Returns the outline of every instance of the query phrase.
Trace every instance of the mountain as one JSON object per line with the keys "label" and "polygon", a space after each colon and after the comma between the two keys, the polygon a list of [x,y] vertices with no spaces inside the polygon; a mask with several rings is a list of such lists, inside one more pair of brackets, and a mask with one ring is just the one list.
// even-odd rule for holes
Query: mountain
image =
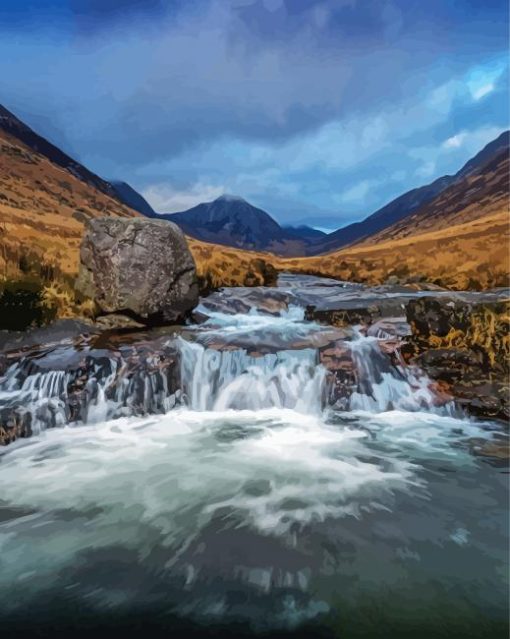
{"label": "mountain", "polygon": [[449,230],[457,225],[476,221],[508,208],[510,185],[510,159],[509,133],[507,132],[488,145],[457,173],[455,181],[412,214],[365,240],[363,244],[369,244],[413,236],[434,231]]}
{"label": "mountain", "polygon": [[303,240],[309,242],[314,242],[326,237],[326,233],[322,231],[303,224],[298,226],[284,226],[283,228],[287,234],[291,235],[297,239]]}
{"label": "mountain", "polygon": [[[166,214],[159,216],[179,225],[185,233],[199,240],[245,249],[268,251],[283,255],[303,255],[311,240],[303,237],[303,232],[290,231],[281,227],[268,213],[252,205],[242,198],[231,195],[222,195],[214,201],[200,204],[186,211],[172,214]],[[310,236],[310,230],[304,234]]]}
{"label": "mountain", "polygon": [[78,250],[85,220],[89,218],[107,215],[130,217],[140,214],[119,201],[111,184],[92,172],[35,132],[4,107],[0,106],[0,271],[3,279],[15,279],[21,276],[38,276],[44,272],[48,278],[54,273],[72,274],[76,272],[78,260]]}
{"label": "mountain", "polygon": [[352,245],[366,239],[406,218],[432,201],[440,194],[451,185],[461,181],[476,172],[478,168],[506,148],[508,148],[509,132],[505,132],[471,159],[453,176],[447,175],[439,178],[429,184],[407,192],[392,201],[362,221],[341,228],[315,243],[311,251],[315,254],[326,253],[345,246]]}
{"label": "mountain", "polygon": [[139,193],[127,183],[122,181],[112,181],[110,182],[119,200],[131,208],[139,212],[147,217],[158,217],[157,213],[154,210],[141,194]]}
{"label": "mountain", "polygon": [[111,197],[116,197],[115,191],[112,185],[98,176],[76,161],[50,142],[36,133],[2,105],[0,105],[0,130],[5,134],[17,139],[21,143],[32,151],[45,158],[54,165],[64,169],[79,179],[105,194]]}

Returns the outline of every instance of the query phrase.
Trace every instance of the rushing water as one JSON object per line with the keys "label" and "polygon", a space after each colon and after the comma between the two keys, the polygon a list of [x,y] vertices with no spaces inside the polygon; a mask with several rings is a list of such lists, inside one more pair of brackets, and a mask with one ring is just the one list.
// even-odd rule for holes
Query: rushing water
{"label": "rushing water", "polygon": [[[207,636],[238,637],[247,635],[321,637],[501,637],[506,636],[507,574],[506,468],[496,459],[479,454],[496,449],[503,435],[498,424],[472,421],[455,413],[451,405],[436,407],[425,376],[393,363],[378,348],[377,339],[355,335],[349,344],[359,377],[348,411],[335,411],[326,404],[328,376],[313,345],[325,328],[303,322],[302,312],[294,310],[280,317],[212,315],[207,324],[172,342],[178,356],[178,393],[160,367],[144,368],[135,381],[124,372],[128,359],[108,356],[89,368],[82,419],[69,421],[69,371],[31,372],[24,363],[12,365],[1,385],[0,406],[21,402],[37,423],[36,436],[9,445],[0,454],[0,625],[2,636],[103,636],[120,632],[129,637]],[[281,343],[273,352],[254,353],[238,344],[258,331],[267,344]],[[43,417],[49,405],[54,407],[53,429]],[[228,348],[210,347],[221,336]],[[137,416],[140,404],[151,415]]]}

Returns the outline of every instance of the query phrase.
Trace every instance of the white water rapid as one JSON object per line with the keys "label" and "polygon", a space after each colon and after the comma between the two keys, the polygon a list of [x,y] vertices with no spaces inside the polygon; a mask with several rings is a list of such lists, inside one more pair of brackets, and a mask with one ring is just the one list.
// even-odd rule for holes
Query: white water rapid
{"label": "white water rapid", "polygon": [[[10,366],[0,381],[0,414],[6,420],[25,423],[31,433],[36,434],[47,428],[73,423],[99,423],[124,416],[163,413],[183,404],[191,410],[202,411],[293,409],[302,414],[319,415],[325,407],[331,376],[321,362],[321,350],[317,345],[330,328],[303,321],[303,309],[292,308],[276,317],[254,312],[243,315],[212,313],[209,321],[194,331],[196,339],[177,337],[168,341],[165,347],[176,355],[170,364],[161,366],[161,352],[138,355],[101,352],[98,357],[91,351],[78,366],[69,365],[62,370],[44,369],[44,358],[26,356]],[[382,338],[366,337],[355,331],[352,340],[342,342],[350,350],[355,378],[348,403],[350,409],[377,413],[395,409],[452,414],[453,404],[438,408],[428,378],[420,371],[398,363],[378,347]],[[263,344],[273,352],[255,353],[257,344]]]}

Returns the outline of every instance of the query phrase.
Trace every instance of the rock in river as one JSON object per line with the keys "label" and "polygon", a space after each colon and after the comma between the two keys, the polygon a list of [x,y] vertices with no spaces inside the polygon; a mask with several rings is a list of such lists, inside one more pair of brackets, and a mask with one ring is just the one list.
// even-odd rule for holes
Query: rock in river
{"label": "rock in river", "polygon": [[182,231],[174,224],[167,221],[140,219],[100,218],[90,221],[82,242],[80,256],[80,271],[76,286],[78,291],[95,301],[102,313],[121,313],[151,324],[172,323],[180,320],[198,304],[198,287],[194,261]]}

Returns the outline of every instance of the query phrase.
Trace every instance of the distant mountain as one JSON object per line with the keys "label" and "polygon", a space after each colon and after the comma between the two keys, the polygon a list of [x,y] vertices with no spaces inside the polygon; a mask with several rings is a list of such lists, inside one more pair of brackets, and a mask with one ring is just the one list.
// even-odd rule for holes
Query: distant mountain
{"label": "distant mountain", "polygon": [[304,232],[292,231],[283,228],[266,212],[252,205],[242,198],[231,195],[222,195],[214,201],[200,204],[184,212],[160,215],[164,219],[169,220],[179,225],[185,233],[199,240],[245,249],[269,251],[283,255],[304,255],[307,247],[311,240],[303,236],[311,233],[316,237],[312,229]]}
{"label": "distant mountain", "polygon": [[357,243],[371,237],[389,227],[405,219],[432,201],[447,188],[474,173],[484,164],[508,146],[509,138],[509,132],[505,132],[470,160],[453,176],[446,175],[425,186],[414,189],[403,194],[360,222],[351,224],[337,230],[315,243],[310,252],[317,254],[329,252],[339,248]]}
{"label": "distant mountain", "polygon": [[298,226],[284,226],[283,228],[285,232],[294,237],[301,240],[313,242],[325,238],[327,234],[324,232],[306,225],[300,225]]}
{"label": "distant mountain", "polygon": [[157,217],[157,214],[144,197],[127,183],[122,181],[112,181],[110,183],[115,191],[118,199],[131,208],[148,217]]}

